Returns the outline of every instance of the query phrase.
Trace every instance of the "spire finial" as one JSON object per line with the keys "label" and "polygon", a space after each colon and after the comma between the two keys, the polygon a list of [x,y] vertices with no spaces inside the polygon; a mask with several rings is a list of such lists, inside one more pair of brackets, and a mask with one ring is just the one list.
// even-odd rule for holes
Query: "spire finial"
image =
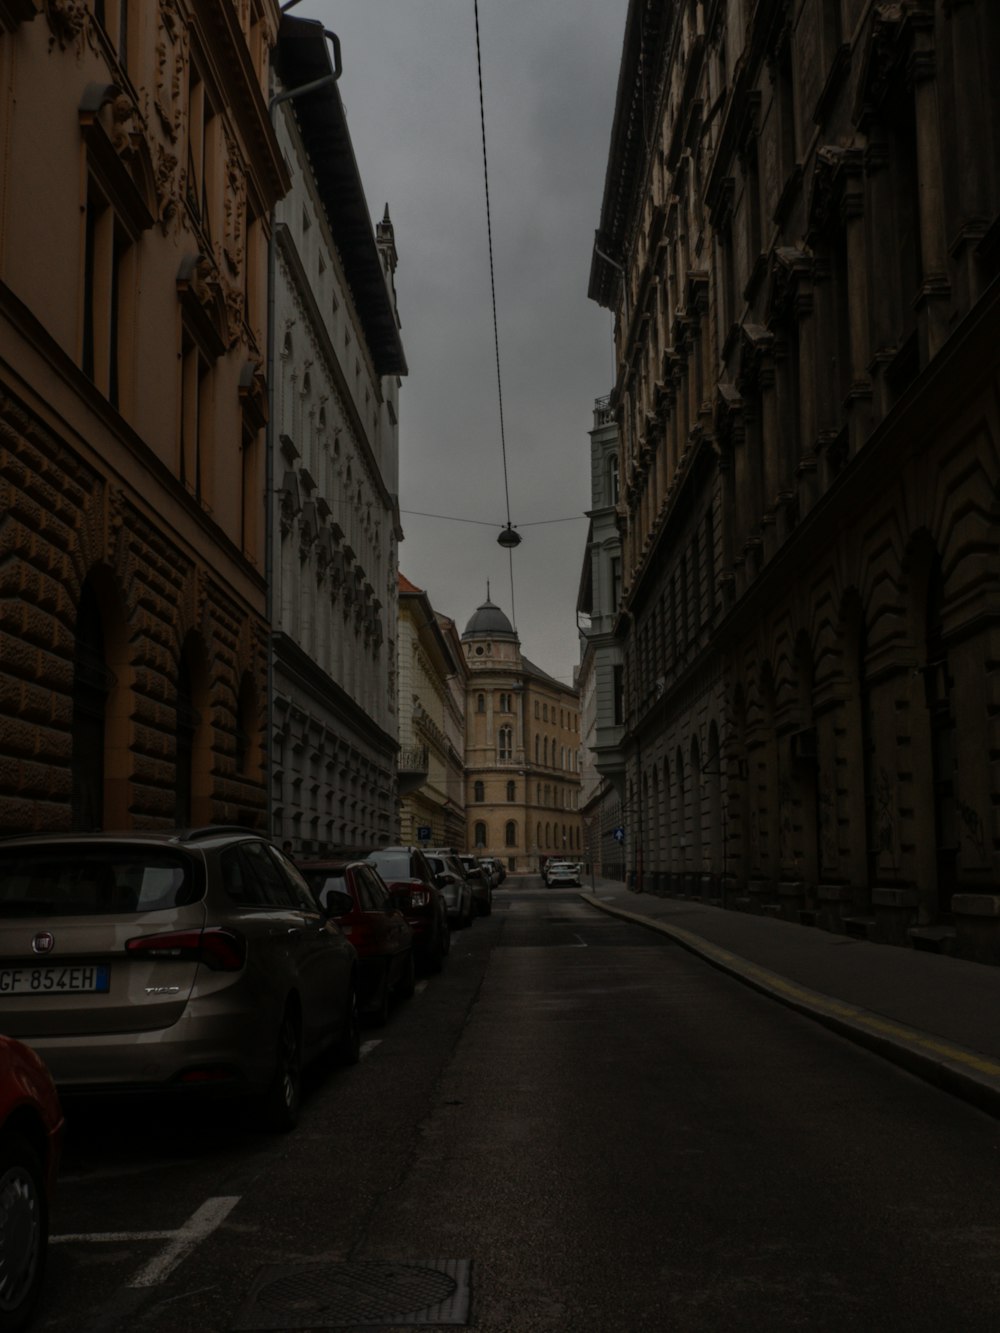
{"label": "spire finial", "polygon": [[487,601],[490,602],[490,583],[487,579]]}

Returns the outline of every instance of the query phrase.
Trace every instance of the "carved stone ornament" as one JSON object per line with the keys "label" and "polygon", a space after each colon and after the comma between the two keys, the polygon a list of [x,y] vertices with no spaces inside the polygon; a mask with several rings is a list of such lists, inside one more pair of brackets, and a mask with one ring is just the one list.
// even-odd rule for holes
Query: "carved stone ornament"
{"label": "carved stone ornament", "polygon": [[64,50],[71,45],[76,45],[78,54],[82,54],[85,44],[89,19],[87,0],[45,0],[44,12],[52,34],[50,46],[58,43],[60,49]]}
{"label": "carved stone ornament", "polygon": [[172,143],[177,143],[182,127],[184,79],[189,57],[189,36],[185,25],[177,10],[176,0],[159,0],[159,15],[154,104],[164,131]]}

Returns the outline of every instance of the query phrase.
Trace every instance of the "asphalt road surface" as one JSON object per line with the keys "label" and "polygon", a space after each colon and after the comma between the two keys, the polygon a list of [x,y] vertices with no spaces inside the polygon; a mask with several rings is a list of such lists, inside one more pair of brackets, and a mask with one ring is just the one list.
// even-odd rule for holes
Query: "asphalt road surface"
{"label": "asphalt road surface", "polygon": [[469,1326],[494,1333],[619,1333],[740,1330],[961,1330],[1000,1329],[1000,1124],[746,988],[657,935],[591,910],[573,890],[545,890],[537,879],[508,882],[495,896],[494,914],[457,935],[444,973],[425,982],[381,1030],[368,1030],[362,1064],[312,1083],[297,1132],[277,1139],[257,1133],[235,1112],[73,1109],[53,1229],[47,1294],[36,1327],[78,1333],[124,1329],[160,1333]]}

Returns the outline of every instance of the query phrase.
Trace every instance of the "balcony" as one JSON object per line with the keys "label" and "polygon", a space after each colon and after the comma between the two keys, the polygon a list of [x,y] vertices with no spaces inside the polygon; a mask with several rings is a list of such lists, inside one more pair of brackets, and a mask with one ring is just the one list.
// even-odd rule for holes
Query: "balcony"
{"label": "balcony", "polygon": [[399,796],[404,796],[420,788],[427,780],[429,768],[427,747],[412,746],[400,748],[397,761],[397,780]]}

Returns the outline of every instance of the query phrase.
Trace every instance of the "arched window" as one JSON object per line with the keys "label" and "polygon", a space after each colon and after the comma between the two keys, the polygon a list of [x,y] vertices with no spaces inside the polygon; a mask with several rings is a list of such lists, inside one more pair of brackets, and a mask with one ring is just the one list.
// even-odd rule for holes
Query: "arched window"
{"label": "arched window", "polygon": [[481,780],[474,783],[474,800],[477,802],[483,802],[485,798],[484,784]]}
{"label": "arched window", "polygon": [[475,824],[474,833],[474,843],[477,848],[485,848],[487,845],[487,827],[485,822],[480,821]]}
{"label": "arched window", "polygon": [[516,785],[514,781],[508,781],[507,786],[507,801],[513,801],[516,799]]}
{"label": "arched window", "polygon": [[501,762],[513,759],[513,730],[510,726],[500,727],[498,735],[498,757]]}
{"label": "arched window", "polygon": [[508,821],[505,826],[505,847],[512,848],[517,846],[517,828],[516,821]]}
{"label": "arched window", "polygon": [[477,700],[476,709],[477,713],[485,713],[486,709],[485,700],[485,694],[480,692],[477,696]]}

